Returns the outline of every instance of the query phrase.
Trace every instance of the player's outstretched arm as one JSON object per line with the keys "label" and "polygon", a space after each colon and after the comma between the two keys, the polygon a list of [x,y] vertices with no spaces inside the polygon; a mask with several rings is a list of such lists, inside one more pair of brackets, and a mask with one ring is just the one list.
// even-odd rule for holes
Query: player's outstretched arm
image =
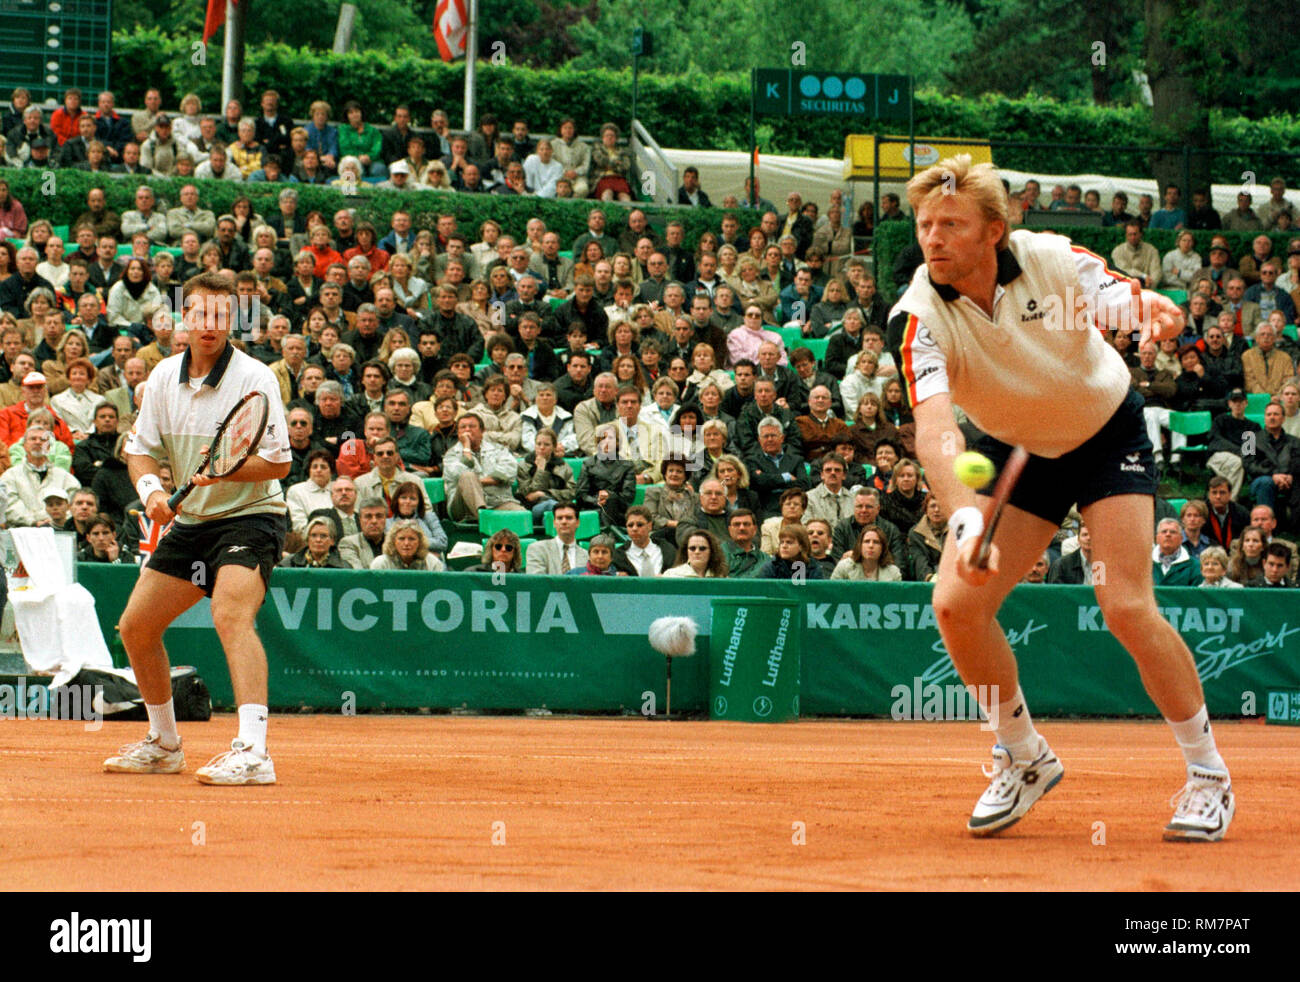
{"label": "player's outstretched arm", "polygon": [[950,397],[947,393],[936,393],[914,407],[913,414],[916,427],[916,444],[917,454],[924,469],[926,483],[950,515],[964,507],[977,505],[975,492],[957,479],[953,466],[956,457],[966,449],[964,436],[957,424]]}
{"label": "player's outstretched arm", "polygon": [[926,482],[948,514],[949,537],[962,554],[956,567],[962,579],[978,584],[991,578],[998,571],[998,553],[995,545],[985,568],[975,568],[974,560],[985,521],[976,493],[957,478],[954,468],[956,457],[966,449],[964,436],[957,424],[950,397],[947,393],[936,393],[916,405],[913,410],[916,432],[917,454],[925,471]]}
{"label": "player's outstretched arm", "polygon": [[1140,330],[1139,345],[1181,335],[1185,325],[1185,317],[1180,307],[1167,297],[1153,290],[1142,290],[1135,280],[1131,282],[1131,303],[1109,303],[1099,299],[1097,306],[1097,319],[1100,325],[1112,330]]}

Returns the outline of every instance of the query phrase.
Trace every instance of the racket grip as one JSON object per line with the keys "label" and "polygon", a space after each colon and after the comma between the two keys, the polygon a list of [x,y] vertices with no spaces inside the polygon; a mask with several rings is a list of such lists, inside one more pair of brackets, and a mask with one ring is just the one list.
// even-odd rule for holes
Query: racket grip
{"label": "racket grip", "polygon": [[193,483],[187,482],[184,486],[180,488],[170,496],[167,503],[170,510],[175,512],[178,504],[182,502],[190,493],[194,487]]}

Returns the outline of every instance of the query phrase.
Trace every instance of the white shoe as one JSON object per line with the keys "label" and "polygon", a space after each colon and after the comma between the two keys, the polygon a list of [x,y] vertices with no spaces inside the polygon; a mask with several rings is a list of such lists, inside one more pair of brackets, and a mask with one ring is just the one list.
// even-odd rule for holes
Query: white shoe
{"label": "white shoe", "polygon": [[221,753],[195,772],[195,776],[200,783],[212,785],[232,785],[273,784],[276,780],[273,764],[269,756],[256,754],[248,745],[235,738],[231,745],[231,750]]}
{"label": "white shoe", "polygon": [[1188,779],[1183,789],[1172,798],[1170,803],[1176,808],[1172,821],[1165,827],[1163,837],[1165,841],[1191,841],[1206,842],[1219,841],[1224,837],[1235,812],[1235,801],[1228,772],[1189,764],[1187,769]]}
{"label": "white shoe", "polygon": [[968,829],[977,836],[992,835],[1016,823],[1038,800],[1058,783],[1063,775],[1063,767],[1050,749],[1045,739],[1040,736],[1037,756],[1031,761],[1021,762],[1013,761],[1010,752],[999,744],[993,748],[993,766],[984,770],[985,776],[991,777],[991,782],[976,804],[968,823]]}
{"label": "white shoe", "polygon": [[178,737],[178,746],[172,751],[161,746],[159,734],[151,730],[144,740],[122,747],[117,755],[104,760],[103,767],[106,773],[172,774],[184,772],[185,758]]}

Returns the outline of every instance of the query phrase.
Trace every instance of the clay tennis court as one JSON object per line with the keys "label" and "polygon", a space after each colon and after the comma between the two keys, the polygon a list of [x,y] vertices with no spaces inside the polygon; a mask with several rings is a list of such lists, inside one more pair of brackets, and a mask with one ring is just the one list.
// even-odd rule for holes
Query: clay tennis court
{"label": "clay tennis court", "polygon": [[1065,779],[1024,821],[995,840],[973,840],[963,827],[970,808],[986,783],[979,770],[991,742],[973,723],[809,721],[783,725],[606,719],[382,716],[280,716],[272,719],[271,748],[281,783],[266,787],[212,788],[194,782],[192,771],[227,745],[236,724],[229,714],[202,724],[181,724],[189,761],[187,775],[144,777],[100,773],[102,758],[144,732],[142,723],[107,723],[90,733],[80,723],[28,721],[3,724],[3,787],[0,794],[0,880],[8,890],[682,890],[1294,890],[1300,887],[1300,729],[1221,721],[1215,729],[1232,771],[1239,807],[1227,841],[1218,845],[1163,844],[1159,832],[1172,813],[1166,800],[1183,784],[1183,767],[1167,727],[1157,722],[1044,722],[1043,728],[1066,767]]}

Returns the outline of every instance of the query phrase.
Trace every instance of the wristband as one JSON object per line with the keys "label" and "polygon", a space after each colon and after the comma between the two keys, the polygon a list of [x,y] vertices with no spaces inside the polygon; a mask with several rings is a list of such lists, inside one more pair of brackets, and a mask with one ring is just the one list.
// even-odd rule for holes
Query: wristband
{"label": "wristband", "polygon": [[151,494],[156,491],[165,491],[160,478],[158,474],[145,474],[136,483],[136,489],[139,499],[143,505],[147,505],[148,499]]}
{"label": "wristband", "polygon": [[984,530],[984,517],[979,508],[974,506],[965,506],[958,509],[950,516],[948,524],[950,529],[955,533],[957,546],[960,548],[965,542],[982,534]]}

